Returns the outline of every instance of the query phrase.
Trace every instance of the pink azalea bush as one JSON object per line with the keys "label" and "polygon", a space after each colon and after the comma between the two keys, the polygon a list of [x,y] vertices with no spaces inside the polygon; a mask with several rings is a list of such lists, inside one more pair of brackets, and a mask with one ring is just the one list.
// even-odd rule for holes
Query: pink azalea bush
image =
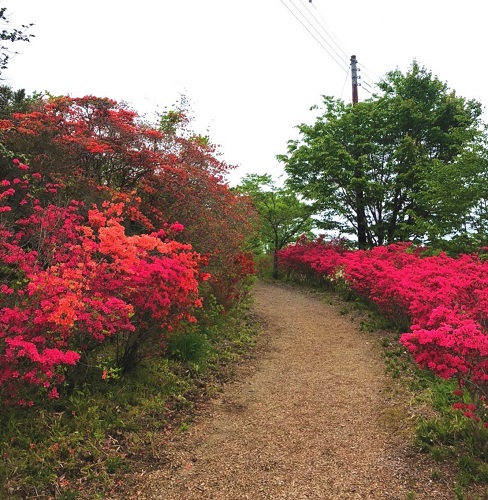
{"label": "pink azalea bush", "polygon": [[400,337],[400,342],[409,350],[419,367],[430,370],[440,377],[457,379],[461,389],[456,394],[463,398],[465,390],[471,402],[457,402],[456,408],[464,410],[465,415],[477,421],[486,421],[488,417],[486,402],[488,395],[488,264],[477,255],[462,255],[454,259],[442,253],[435,256],[425,256],[422,249],[407,243],[396,244],[359,251],[346,251],[342,247],[319,240],[310,242],[303,240],[283,250],[280,255],[280,264],[284,271],[312,276],[333,281],[340,279],[353,291],[375,304],[382,313],[410,329]]}

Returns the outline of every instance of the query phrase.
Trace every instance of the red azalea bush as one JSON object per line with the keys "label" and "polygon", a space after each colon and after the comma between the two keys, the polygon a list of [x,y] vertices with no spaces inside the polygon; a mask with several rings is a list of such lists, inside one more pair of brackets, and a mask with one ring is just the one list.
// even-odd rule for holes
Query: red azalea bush
{"label": "red azalea bush", "polygon": [[[83,200],[88,208],[93,202],[99,206],[105,200],[115,200],[124,202],[125,227],[132,234],[147,230],[156,231],[168,221],[181,223],[186,229],[175,237],[179,242],[191,244],[194,250],[207,257],[207,270],[212,276],[204,290],[206,297],[213,296],[227,309],[246,291],[247,278],[252,271],[252,256],[245,251],[247,236],[251,233],[254,213],[248,201],[233,192],[223,180],[230,167],[218,159],[215,149],[205,138],[188,131],[188,118],[181,112],[169,112],[156,127],[143,123],[137,113],[110,99],[91,96],[76,98],[62,96],[34,101],[29,112],[13,114],[10,119],[0,121],[0,138],[7,149],[27,157],[29,166],[54,186],[63,185],[66,197]],[[0,160],[0,167],[10,174],[12,167],[10,159]],[[50,192],[41,196],[49,199]]]}
{"label": "red azalea bush", "polygon": [[52,399],[58,396],[57,387],[64,379],[65,367],[87,359],[92,351],[109,339],[116,342],[115,363],[127,370],[142,350],[159,346],[167,331],[177,328],[181,322],[194,321],[193,311],[201,305],[198,287],[209,276],[199,270],[203,260],[189,245],[175,241],[172,236],[184,228],[178,223],[165,230],[128,236],[123,225],[123,204],[105,202],[101,208],[94,207],[86,212],[81,202],[73,200],[65,206],[49,203],[43,204],[37,196],[54,190],[52,186],[43,184],[36,173],[29,175],[27,166],[17,161],[18,176],[0,181],[0,393],[4,402],[30,403],[36,388],[45,390]]}
{"label": "red azalea bush", "polygon": [[[462,255],[456,259],[443,254],[432,256],[422,255],[423,251],[407,243],[378,247],[371,250],[350,252],[319,240],[314,242],[300,241],[280,252],[280,262],[284,270],[317,276],[331,280],[342,279],[350,289],[376,304],[380,311],[411,331],[402,335],[400,341],[409,349],[419,367],[429,369],[442,378],[456,378],[462,388],[467,391],[473,407],[464,413],[473,419],[486,421],[488,417],[486,402],[488,395],[488,337],[486,329],[488,324],[488,264],[475,255]],[[466,402],[456,404],[459,409],[466,409]]]}
{"label": "red azalea bush", "polygon": [[333,280],[337,272],[340,273],[345,257],[349,252],[345,246],[343,241],[339,240],[325,241],[323,235],[314,241],[309,241],[303,234],[294,245],[289,245],[279,252],[278,258],[280,266],[286,273],[307,278],[318,278],[321,280]]}

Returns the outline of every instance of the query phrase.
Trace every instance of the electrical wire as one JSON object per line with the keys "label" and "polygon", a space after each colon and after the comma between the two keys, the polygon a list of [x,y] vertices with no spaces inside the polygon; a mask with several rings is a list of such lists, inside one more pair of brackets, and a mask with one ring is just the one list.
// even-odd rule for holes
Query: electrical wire
{"label": "electrical wire", "polygon": [[379,87],[378,83],[383,82],[381,83],[386,83],[385,78],[379,76],[374,72],[362,64],[361,66],[362,68],[362,72],[366,77],[372,84],[371,86],[374,87],[379,88]]}
{"label": "electrical wire", "polygon": [[[336,55],[341,61],[344,54],[347,61],[349,56],[346,53],[334,39],[324,26],[320,22],[315,15],[309,8],[310,2],[306,3],[302,0],[301,0],[301,4],[305,7],[305,11],[309,13],[315,22],[332,44],[322,35],[322,33],[314,27],[310,19],[307,19],[308,22],[322,39],[328,46]],[[332,46],[333,43],[339,50],[339,52]],[[290,0],[292,4],[294,4],[293,0]],[[296,5],[293,6],[298,9]]]}
{"label": "electrical wire", "polygon": [[[340,62],[314,34],[307,26],[283,0],[281,2],[299,22],[315,40],[327,53],[338,65],[341,69],[347,73],[348,71],[343,64],[343,61]],[[323,39],[326,44],[332,49],[330,45],[307,18],[299,8],[294,4],[293,0],[289,0],[293,6],[301,16],[308,24],[318,35],[319,37]]]}
{"label": "electrical wire", "polygon": [[[296,5],[294,0],[289,0],[296,13],[282,0],[280,1],[300,23],[314,39],[341,68],[346,73],[346,77],[341,94],[342,98],[350,71],[349,55],[346,51],[336,35],[332,31],[330,27],[316,6],[310,1],[300,0],[303,11]],[[369,94],[372,95],[371,89],[378,87],[377,83],[384,80],[362,64],[358,62],[361,67],[357,69],[362,73],[357,77],[360,81],[359,86]],[[309,8],[313,7],[315,13]],[[344,68],[347,64],[347,70]],[[311,18],[306,15],[307,13]]]}
{"label": "electrical wire", "polygon": [[345,87],[348,80],[349,74],[350,73],[348,69],[348,71],[346,75],[341,93],[341,98],[340,96],[341,100],[342,100],[344,92]]}
{"label": "electrical wire", "polygon": [[[360,78],[362,83],[363,83],[371,88],[378,87],[377,82],[384,81],[384,79],[365,66],[364,64],[357,62],[360,66],[361,74]],[[320,18],[325,26],[327,26],[328,30],[323,26],[319,23],[323,29],[342,53],[347,57],[349,53],[344,50],[342,43],[335,40],[339,40],[336,34],[334,34],[324,18],[314,3],[310,2],[306,3],[305,0],[301,0],[305,7],[312,6],[317,13]],[[363,87],[363,89],[370,93],[367,89]]]}
{"label": "electrical wire", "polygon": [[[330,27],[320,12],[315,5],[311,2],[305,2],[305,0],[300,1],[311,14],[317,23],[338,49],[347,58],[349,53],[344,50],[342,43],[335,40],[339,40],[336,34],[333,33]],[[363,70],[364,66],[362,64],[358,63],[362,67],[358,68],[358,72],[361,71],[361,74],[357,76],[359,81],[357,86],[361,86],[367,93],[371,95],[373,93],[370,90],[362,85],[363,83],[371,89],[377,85],[373,82],[374,79],[365,74]],[[319,21],[315,15],[311,12],[309,7],[310,5],[314,8],[320,18],[322,22]],[[347,81],[347,76],[341,94],[341,100],[343,95],[345,86]],[[371,84],[366,81],[370,80]]]}
{"label": "electrical wire", "polygon": [[[346,52],[343,47],[340,41],[335,41],[339,39],[332,31],[330,27],[320,12],[314,4],[310,2],[307,3],[303,0],[301,0],[302,4],[305,6],[317,23],[327,35],[336,46],[341,53],[348,59],[350,57],[350,53]],[[318,20],[313,13],[309,8],[310,4],[312,6],[318,15],[321,19],[322,23]],[[323,26],[324,24],[328,29],[328,30]]]}
{"label": "electrical wire", "polygon": [[379,81],[383,79],[371,70],[366,67],[367,66],[362,65],[362,69],[363,73],[366,73],[366,75],[369,75],[369,79],[373,81]]}
{"label": "electrical wire", "polygon": [[[325,43],[338,57],[340,61],[342,56],[339,54],[337,52],[323,36],[313,25],[307,17],[303,13],[295,4],[293,0],[289,0],[293,6],[311,28]],[[292,13],[305,28],[321,46],[336,63],[345,71],[347,71],[343,65],[343,61],[339,62],[337,58],[332,55],[331,53],[317,38],[299,18],[289,9]]]}

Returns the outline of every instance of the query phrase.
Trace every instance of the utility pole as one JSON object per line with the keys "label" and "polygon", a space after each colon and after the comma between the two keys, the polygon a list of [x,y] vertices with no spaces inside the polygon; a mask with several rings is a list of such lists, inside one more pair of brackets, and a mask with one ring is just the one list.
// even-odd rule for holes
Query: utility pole
{"label": "utility pole", "polygon": [[355,106],[358,102],[358,82],[359,76],[358,78],[357,60],[355,55],[352,55],[350,61],[351,59],[351,66],[352,88],[352,102]]}
{"label": "utility pole", "polygon": [[[364,249],[368,248],[368,226],[365,207],[364,192],[359,183],[355,190],[356,214],[356,218],[358,241],[358,245],[359,249]],[[351,55],[352,97],[353,106],[358,105],[358,88],[359,84],[358,82],[359,76],[358,78],[357,60],[355,55]],[[359,161],[354,168],[354,177],[358,180],[362,180],[364,177],[364,173],[361,168]]]}

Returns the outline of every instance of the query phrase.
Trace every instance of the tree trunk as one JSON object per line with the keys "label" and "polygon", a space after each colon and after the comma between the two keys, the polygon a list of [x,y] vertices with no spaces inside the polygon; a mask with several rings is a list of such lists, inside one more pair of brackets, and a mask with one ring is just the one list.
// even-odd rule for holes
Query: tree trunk
{"label": "tree trunk", "polygon": [[276,246],[273,252],[273,275],[272,273],[273,279],[278,279],[278,248],[277,250]]}
{"label": "tree trunk", "polygon": [[280,244],[278,230],[277,228],[274,228],[274,239],[273,260],[273,279],[278,279],[278,252],[280,248]]}
{"label": "tree trunk", "polygon": [[361,249],[368,249],[368,240],[367,236],[368,228],[365,212],[364,205],[364,194],[362,190],[358,190],[356,193],[356,209],[357,217],[356,215],[357,226],[358,248]]}

